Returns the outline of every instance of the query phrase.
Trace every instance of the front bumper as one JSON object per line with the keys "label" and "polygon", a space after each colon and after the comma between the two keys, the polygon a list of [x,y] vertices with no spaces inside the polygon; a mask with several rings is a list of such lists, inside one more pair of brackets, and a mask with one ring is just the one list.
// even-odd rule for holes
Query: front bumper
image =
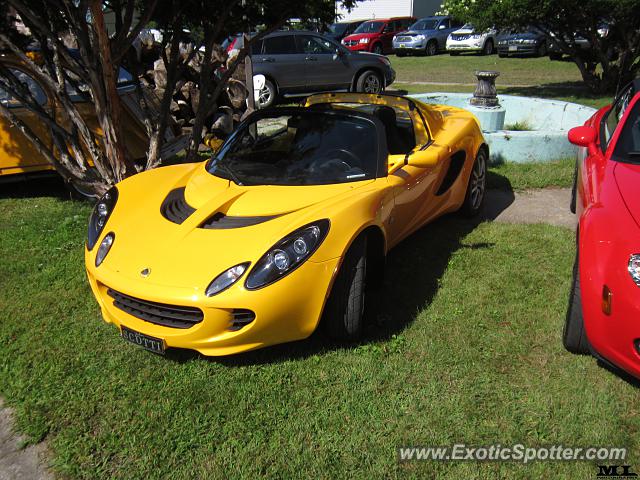
{"label": "front bumper", "polygon": [[477,52],[483,50],[483,41],[482,40],[478,41],[461,41],[453,43],[447,43],[446,47],[447,51],[468,52]]}
{"label": "front bumper", "polygon": [[426,46],[426,39],[412,39],[407,41],[399,40],[393,40],[392,45],[393,51],[397,53],[399,50],[400,52],[407,51],[423,51]]}
{"label": "front bumper", "polygon": [[[319,321],[339,263],[339,258],[321,262],[307,261],[289,275],[266,287],[252,291],[246,290],[243,285],[246,275],[230,288],[213,297],[206,297],[204,293],[190,288],[151,284],[144,277],[139,280],[123,277],[116,272],[108,270],[105,265],[95,268],[89,252],[85,251],[89,284],[100,306],[104,320],[115,325],[119,330],[123,326],[146,335],[162,339],[166,348],[182,348],[195,350],[206,356],[218,356],[238,353],[276,344],[307,338],[315,329]],[[137,299],[177,306],[195,307],[202,310],[204,317],[202,321],[189,328],[172,328],[140,319],[115,306],[113,298],[106,292],[110,288]],[[255,320],[236,331],[230,329],[235,310],[251,310],[255,315]]]}
{"label": "front bumper", "polygon": [[346,44],[342,44],[351,51],[363,51],[367,52],[370,51],[371,42],[367,43],[356,43],[352,45],[353,44]]}
{"label": "front bumper", "polygon": [[517,45],[498,45],[498,54],[503,56],[516,55],[526,56],[531,55],[536,55],[538,51],[538,46],[535,44],[519,44]]}

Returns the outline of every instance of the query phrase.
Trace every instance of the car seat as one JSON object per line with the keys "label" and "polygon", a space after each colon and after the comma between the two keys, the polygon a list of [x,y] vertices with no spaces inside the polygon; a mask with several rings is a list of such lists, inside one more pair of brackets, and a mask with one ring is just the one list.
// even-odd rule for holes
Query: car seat
{"label": "car seat", "polygon": [[392,107],[386,106],[378,106],[373,110],[373,114],[381,121],[385,128],[387,147],[389,154],[403,154],[408,153],[410,149],[404,138],[402,133],[398,127],[396,113]]}

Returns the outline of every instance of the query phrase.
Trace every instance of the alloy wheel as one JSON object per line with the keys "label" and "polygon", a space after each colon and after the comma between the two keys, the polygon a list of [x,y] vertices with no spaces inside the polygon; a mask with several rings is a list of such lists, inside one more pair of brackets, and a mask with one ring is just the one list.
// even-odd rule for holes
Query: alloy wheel
{"label": "alloy wheel", "polygon": [[471,197],[471,205],[474,210],[479,208],[482,202],[485,191],[486,177],[486,159],[484,154],[479,154],[476,162],[475,162],[471,177],[470,193]]}
{"label": "alloy wheel", "polygon": [[364,89],[363,89],[365,93],[380,93],[381,89],[381,83],[379,78],[374,74],[370,74],[365,78],[364,85]]}

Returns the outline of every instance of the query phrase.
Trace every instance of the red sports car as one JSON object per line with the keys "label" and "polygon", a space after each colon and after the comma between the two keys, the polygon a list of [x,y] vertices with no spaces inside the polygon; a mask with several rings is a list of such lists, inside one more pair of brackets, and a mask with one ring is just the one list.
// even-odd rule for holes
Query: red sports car
{"label": "red sports car", "polygon": [[573,353],[590,353],[608,364],[621,368],[636,377],[640,377],[640,78],[624,89],[611,106],[602,108],[583,125],[569,131],[569,140],[580,147],[577,161],[573,196],[571,208],[578,216],[577,239],[577,251],[573,274],[573,280],[563,337],[564,346]]}

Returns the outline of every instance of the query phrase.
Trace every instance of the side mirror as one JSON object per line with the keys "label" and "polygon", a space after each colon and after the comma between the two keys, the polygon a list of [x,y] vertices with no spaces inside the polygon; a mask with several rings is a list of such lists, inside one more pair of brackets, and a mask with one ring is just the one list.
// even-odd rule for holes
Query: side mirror
{"label": "side mirror", "polygon": [[433,144],[426,149],[417,151],[409,155],[408,160],[408,165],[420,168],[429,168],[434,166],[445,159],[446,159],[449,153],[448,148]]}
{"label": "side mirror", "polygon": [[334,61],[339,59],[340,58],[344,56],[344,52],[342,50],[338,49],[336,49],[336,50],[332,57]]}
{"label": "side mirror", "polygon": [[441,24],[441,25],[438,26],[438,30],[442,30],[446,28],[446,26]]}
{"label": "side mirror", "polygon": [[212,135],[207,135],[204,140],[204,144],[210,148],[211,148],[213,154],[217,153],[223,144],[224,144],[224,140],[218,138]]}
{"label": "side mirror", "polygon": [[590,126],[581,126],[570,129],[568,134],[568,138],[571,143],[580,147],[586,147],[591,155],[596,149],[597,132],[595,128]]}

